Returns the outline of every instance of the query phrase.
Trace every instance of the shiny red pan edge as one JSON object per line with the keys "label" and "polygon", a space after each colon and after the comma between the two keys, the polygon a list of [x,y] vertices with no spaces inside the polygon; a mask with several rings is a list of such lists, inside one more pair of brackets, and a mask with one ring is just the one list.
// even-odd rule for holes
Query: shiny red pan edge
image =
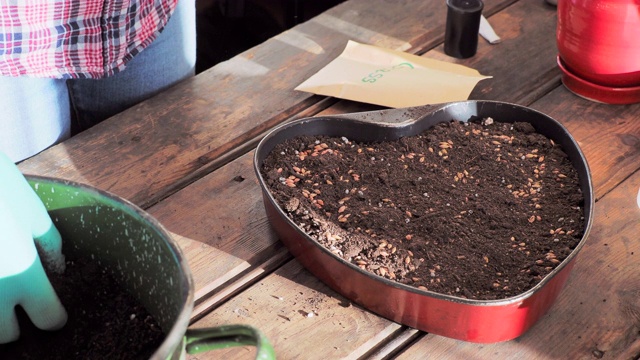
{"label": "shiny red pan edge", "polygon": [[[429,333],[466,341],[481,343],[494,343],[517,338],[531,328],[554,303],[569,276],[578,253],[584,245],[592,226],[594,199],[592,182],[588,165],[580,148],[567,129],[551,117],[527,107],[498,101],[465,101],[415,108],[385,110],[373,112],[301,119],[277,127],[261,140],[254,155],[254,170],[261,186],[265,208],[271,225],[281,240],[302,265],[331,288],[355,303],[385,318]],[[490,117],[497,121],[527,121],[539,132],[562,146],[578,173],[580,185],[584,198],[584,211],[585,222],[584,235],[572,253],[555,269],[533,288],[517,296],[499,300],[473,300],[422,290],[386,279],[363,270],[333,254],[310,237],[290,220],[271,195],[260,172],[263,161],[276,144],[300,135],[344,136],[357,141],[380,141],[418,134],[438,123],[454,120],[462,121]]]}

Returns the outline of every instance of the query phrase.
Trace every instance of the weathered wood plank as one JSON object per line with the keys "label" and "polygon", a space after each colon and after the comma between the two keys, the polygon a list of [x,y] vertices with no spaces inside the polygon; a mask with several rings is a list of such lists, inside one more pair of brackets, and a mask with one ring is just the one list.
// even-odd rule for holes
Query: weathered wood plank
{"label": "weathered wood plank", "polygon": [[571,93],[565,87],[560,87],[533,104],[532,108],[542,111],[564,124],[578,142],[586,157],[592,173],[596,197],[598,199],[610,191],[618,184],[640,168],[640,122],[636,120],[640,117],[640,105],[608,105],[585,100]]}
{"label": "weathered wood plank", "polygon": [[[354,305],[330,289],[301,267],[297,261],[293,260],[268,277],[264,279],[191,326],[193,328],[211,327],[225,324],[240,323],[253,325],[265,333],[275,348],[277,357],[283,359],[324,359],[357,358],[363,355],[378,343],[382,342],[400,328],[400,325],[378,317]],[[234,359],[247,352],[247,349],[231,349],[186,357],[190,359],[218,359],[223,358]]]}
{"label": "weathered wood plank", "polygon": [[[233,156],[237,156],[246,150],[243,143],[256,139],[268,129],[323,99],[293,90],[298,84],[325,65],[342,51],[348,39],[395,49],[411,51],[423,46],[424,35],[434,32],[443,33],[446,4],[441,1],[417,1],[351,0],[340,5],[186,81],[39,155],[22,163],[19,167],[26,173],[52,176],[84,182],[115,193],[145,207],[156,202],[216,168]],[[488,13],[514,0],[487,0],[485,5]]]}
{"label": "weathered wood plank", "polygon": [[260,190],[252,166],[252,157],[253,153],[249,153],[150,208],[148,212],[157,219],[170,231],[175,234],[179,245],[188,261],[193,274],[196,292],[196,301],[204,297],[211,296],[232,281],[259,266],[284,248],[267,222]]}
{"label": "weathered wood plank", "polygon": [[194,322],[205,316],[225,301],[252,285],[257,281],[274,271],[285,263],[293,258],[287,249],[282,248],[263,262],[257,265],[253,266],[247,271],[242,273],[242,277],[239,277],[230,282],[219,287],[214,293],[202,291],[199,291],[200,295],[192,312],[191,321]]}
{"label": "weathered wood plank", "polygon": [[576,264],[565,288],[552,308],[531,330],[516,340],[497,344],[481,345],[457,341],[433,335],[428,335],[406,350],[398,359],[414,359],[429,354],[429,358],[440,359],[481,358],[527,359],[637,359],[640,353],[640,244],[637,240],[640,232],[639,211],[636,198],[640,187],[640,171],[635,174],[606,195],[596,204],[594,223],[590,237],[578,256]]}

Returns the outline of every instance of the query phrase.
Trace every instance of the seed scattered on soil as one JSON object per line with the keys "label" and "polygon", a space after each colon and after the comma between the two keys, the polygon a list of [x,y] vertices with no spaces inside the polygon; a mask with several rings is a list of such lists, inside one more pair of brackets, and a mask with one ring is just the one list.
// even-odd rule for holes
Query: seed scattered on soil
{"label": "seed scattered on soil", "polygon": [[[346,143],[341,137],[301,136],[278,144],[263,162],[262,173],[273,196],[290,217],[310,236],[338,256],[373,274],[424,290],[473,299],[499,299],[518,295],[536,285],[571,253],[584,234],[583,196],[578,185],[578,175],[561,147],[539,133],[528,122],[503,123],[490,118],[466,124],[454,121],[440,124],[418,135],[385,142],[361,143],[351,139]],[[294,172],[295,168],[304,169],[304,176]],[[293,206],[292,199],[300,200],[298,206]]]}

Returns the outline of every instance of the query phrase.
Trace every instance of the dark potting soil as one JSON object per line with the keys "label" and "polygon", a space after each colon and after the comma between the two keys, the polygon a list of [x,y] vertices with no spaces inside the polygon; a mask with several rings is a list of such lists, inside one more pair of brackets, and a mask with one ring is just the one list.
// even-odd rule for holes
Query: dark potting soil
{"label": "dark potting soil", "polygon": [[455,121],[440,124],[419,135],[393,141],[362,144],[345,138],[303,136],[288,140],[276,146],[263,163],[262,173],[273,196],[294,222],[313,238],[335,254],[365,270],[386,278],[423,289],[464,298],[487,300],[506,298],[520,294],[536,285],[572,252],[582,237],[585,222],[582,209],[584,198],[578,184],[578,174],[559,145],[539,133],[527,122],[501,123],[486,119],[479,123],[463,123]]}
{"label": "dark potting soil", "polygon": [[63,275],[47,274],[68,314],[67,324],[59,331],[43,331],[36,328],[28,318],[25,312],[18,307],[17,311],[21,334],[19,340],[8,344],[0,345],[0,359],[32,359],[36,360],[53,359],[148,359],[164,340],[165,336],[156,321],[137,300],[116,283],[113,277],[88,258],[71,259],[67,255],[67,266]]}

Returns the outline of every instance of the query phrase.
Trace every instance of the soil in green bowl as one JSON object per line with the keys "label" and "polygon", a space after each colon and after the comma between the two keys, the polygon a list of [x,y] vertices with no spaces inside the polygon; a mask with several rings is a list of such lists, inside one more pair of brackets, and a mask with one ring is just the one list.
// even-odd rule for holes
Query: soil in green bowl
{"label": "soil in green bowl", "polygon": [[120,287],[111,275],[88,258],[71,258],[67,256],[67,265],[65,273],[61,275],[49,273],[48,276],[55,290],[68,313],[68,323],[59,331],[43,331],[36,328],[31,322],[24,311],[18,307],[17,311],[21,333],[20,340],[11,343],[0,345],[0,359],[31,359],[35,360],[56,359],[64,360],[81,359],[148,359],[160,345],[166,336],[155,320],[136,299]]}

